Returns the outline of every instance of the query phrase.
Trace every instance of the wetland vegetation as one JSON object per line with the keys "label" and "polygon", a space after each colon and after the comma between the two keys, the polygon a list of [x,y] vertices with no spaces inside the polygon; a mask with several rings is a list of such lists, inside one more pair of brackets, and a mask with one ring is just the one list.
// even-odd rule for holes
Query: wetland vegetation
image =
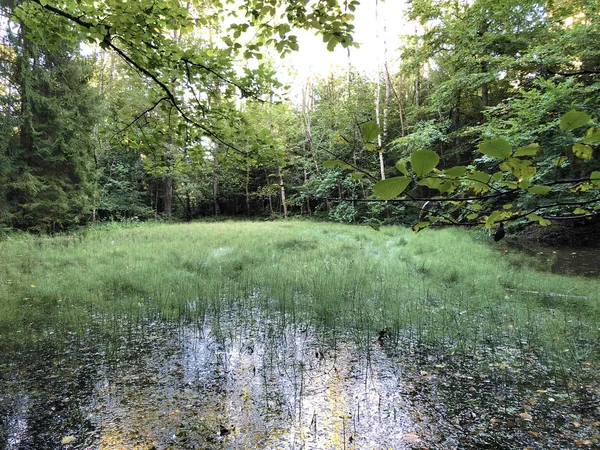
{"label": "wetland vegetation", "polygon": [[383,227],[379,233],[367,227],[298,221],[270,222],[228,221],[211,223],[107,225],[53,237],[13,235],[0,242],[2,261],[0,268],[0,330],[2,350],[0,364],[0,441],[10,449],[99,448],[457,448],[573,448],[597,445],[599,433],[599,280],[537,271],[523,258],[508,258],[483,236],[456,229],[429,230],[416,234],[402,227]]}

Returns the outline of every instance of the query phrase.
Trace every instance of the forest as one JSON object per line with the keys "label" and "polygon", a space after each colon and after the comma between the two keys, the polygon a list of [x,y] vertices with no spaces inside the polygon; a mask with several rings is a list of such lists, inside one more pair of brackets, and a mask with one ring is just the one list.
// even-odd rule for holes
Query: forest
{"label": "forest", "polygon": [[[233,450],[237,449],[336,450],[522,450],[599,448],[600,443],[600,221],[600,0],[406,0],[241,0],[0,0],[0,450]],[[307,36],[338,63],[328,66]],[[361,28],[366,20],[374,27],[367,38]]]}
{"label": "forest", "polygon": [[323,36],[323,46],[353,48],[351,19],[357,3],[317,3],[311,10],[295,11],[293,4],[247,3],[240,7],[237,19],[229,5],[216,2],[141,1],[125,5],[110,1],[101,6],[71,1],[55,4],[41,1],[6,2],[2,9],[1,106],[0,222],[5,230],[59,231],[98,221],[144,220],[156,218],[186,220],[212,216],[265,216],[312,215],[344,223],[407,224],[420,229],[430,224],[458,224],[494,226],[498,223],[532,221],[546,226],[552,220],[592,217],[598,212],[600,165],[595,151],[598,141],[600,51],[597,1],[468,1],[416,0],[407,4],[406,18],[416,25],[414,34],[404,35],[400,49],[381,63],[374,77],[353,67],[300,81],[300,93],[293,98],[277,76],[278,60],[299,49],[294,28],[309,28]]}

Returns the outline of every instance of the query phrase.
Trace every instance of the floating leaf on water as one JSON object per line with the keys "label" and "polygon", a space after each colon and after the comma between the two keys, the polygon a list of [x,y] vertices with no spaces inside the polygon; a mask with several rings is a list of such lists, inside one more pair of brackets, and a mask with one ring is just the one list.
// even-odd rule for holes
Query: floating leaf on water
{"label": "floating leaf on water", "polygon": [[579,446],[590,446],[594,445],[594,444],[592,440],[586,439],[584,440],[575,438],[575,439],[572,440]]}
{"label": "floating leaf on water", "polygon": [[74,442],[76,438],[75,437],[75,436],[70,435],[72,436],[67,436],[62,439],[61,443],[64,445],[70,444],[70,443]]}
{"label": "floating leaf on water", "polygon": [[404,434],[403,438],[405,441],[410,442],[417,443],[421,441],[421,439],[417,434],[413,433],[409,433],[405,435]]}

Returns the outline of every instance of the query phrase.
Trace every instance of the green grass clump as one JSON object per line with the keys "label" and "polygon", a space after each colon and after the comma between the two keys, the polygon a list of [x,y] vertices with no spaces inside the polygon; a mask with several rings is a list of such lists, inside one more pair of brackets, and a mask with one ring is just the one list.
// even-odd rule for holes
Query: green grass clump
{"label": "green grass clump", "polygon": [[143,322],[150,315],[200,322],[206,313],[217,314],[233,303],[249,308],[260,306],[294,320],[326,327],[357,331],[357,335],[370,340],[380,330],[389,329],[395,336],[440,345],[449,352],[495,351],[506,346],[535,351],[551,363],[593,358],[598,339],[600,281],[540,272],[502,257],[491,247],[475,241],[469,233],[458,229],[426,230],[416,235],[402,227],[384,227],[380,233],[366,227],[294,221],[264,223],[239,221],[169,225],[152,224],[127,227],[93,227],[77,234],[50,237],[10,236],[0,243],[0,334],[33,333],[57,329],[78,330],[93,326],[111,326],[118,320]]}

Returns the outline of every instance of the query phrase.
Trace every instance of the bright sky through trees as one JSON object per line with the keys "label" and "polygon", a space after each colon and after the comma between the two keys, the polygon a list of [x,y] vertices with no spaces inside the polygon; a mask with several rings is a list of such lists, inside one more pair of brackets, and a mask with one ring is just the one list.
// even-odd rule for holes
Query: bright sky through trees
{"label": "bright sky through trees", "polygon": [[[360,44],[360,48],[353,48],[349,50],[351,63],[354,68],[369,75],[374,75],[377,71],[377,65],[383,63],[384,57],[385,42],[387,42],[388,56],[388,62],[396,61],[399,57],[400,38],[402,34],[414,33],[414,24],[409,24],[405,16],[406,6],[404,0],[390,0],[382,2],[376,7],[376,0],[365,0],[359,5],[355,13],[355,41]],[[302,84],[307,77],[314,76],[325,76],[335,69],[346,71],[348,64],[348,50],[339,46],[332,52],[328,51],[321,38],[314,35],[314,31],[298,31],[300,50],[287,57],[285,65],[291,67],[296,83]],[[380,12],[376,18],[376,8]]]}

